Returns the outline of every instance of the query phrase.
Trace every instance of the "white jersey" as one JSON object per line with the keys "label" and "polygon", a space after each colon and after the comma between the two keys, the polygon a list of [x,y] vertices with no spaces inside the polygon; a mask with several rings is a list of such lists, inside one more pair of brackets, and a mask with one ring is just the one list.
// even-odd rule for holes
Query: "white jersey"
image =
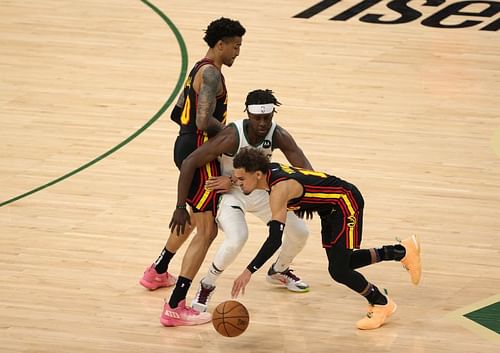
{"label": "white jersey", "polygon": [[[261,150],[265,153],[269,160],[271,160],[272,154],[272,147],[273,135],[276,128],[276,124],[273,120],[272,125],[264,139],[257,145],[253,145],[249,143],[246,132],[244,128],[245,124],[249,119],[242,119],[231,123],[236,128],[238,136],[239,144],[236,153],[240,151],[242,148],[250,146]],[[221,165],[221,169],[222,175],[229,176],[233,173],[233,161],[234,155],[223,154],[219,159]]]}

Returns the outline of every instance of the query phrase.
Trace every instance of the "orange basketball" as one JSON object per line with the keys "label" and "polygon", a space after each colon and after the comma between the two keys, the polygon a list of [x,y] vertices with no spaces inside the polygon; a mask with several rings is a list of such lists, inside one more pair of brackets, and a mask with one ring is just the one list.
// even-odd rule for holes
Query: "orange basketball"
{"label": "orange basketball", "polygon": [[212,323],[217,332],[222,335],[228,337],[235,337],[243,333],[247,328],[249,324],[249,315],[248,311],[244,305],[237,301],[229,300],[219,304],[212,313]]}

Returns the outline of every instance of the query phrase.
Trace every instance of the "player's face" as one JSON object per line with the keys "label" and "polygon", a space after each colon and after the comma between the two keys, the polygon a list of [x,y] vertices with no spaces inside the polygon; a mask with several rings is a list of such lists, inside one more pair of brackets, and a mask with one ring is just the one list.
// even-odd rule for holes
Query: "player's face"
{"label": "player's face", "polygon": [[221,45],[221,52],[223,64],[230,67],[232,66],[237,56],[239,56],[240,50],[242,43],[242,37],[231,37],[220,41]]}
{"label": "player's face", "polygon": [[274,112],[267,114],[256,114],[248,113],[250,123],[250,127],[253,132],[260,138],[264,138],[269,131],[272,125],[272,120]]}
{"label": "player's face", "polygon": [[259,173],[262,174],[260,171],[254,172],[248,172],[243,168],[236,168],[233,172],[236,183],[240,188],[245,195],[249,194],[257,188],[259,177]]}

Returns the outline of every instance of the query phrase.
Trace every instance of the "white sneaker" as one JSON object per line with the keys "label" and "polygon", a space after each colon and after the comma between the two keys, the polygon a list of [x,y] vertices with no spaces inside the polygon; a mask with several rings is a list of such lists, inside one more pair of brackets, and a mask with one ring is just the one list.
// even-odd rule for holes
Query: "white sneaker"
{"label": "white sneaker", "polygon": [[294,274],[292,269],[288,269],[282,272],[278,272],[273,269],[273,264],[268,271],[266,278],[269,283],[285,286],[288,290],[295,292],[308,292],[310,288],[308,284],[304,282],[298,277]]}
{"label": "white sneaker", "polygon": [[200,285],[195,297],[192,302],[192,307],[198,311],[201,312],[207,312],[209,300],[214,291],[216,287],[204,284],[202,279],[202,281],[200,281]]}

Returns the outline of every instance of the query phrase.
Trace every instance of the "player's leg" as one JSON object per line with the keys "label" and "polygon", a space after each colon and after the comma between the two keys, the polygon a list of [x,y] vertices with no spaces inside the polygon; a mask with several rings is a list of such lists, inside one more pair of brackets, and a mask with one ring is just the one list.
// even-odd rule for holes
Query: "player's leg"
{"label": "player's leg", "polygon": [[[139,283],[148,289],[153,290],[158,288],[171,286],[176,283],[176,278],[167,272],[170,261],[178,250],[189,236],[195,227],[194,219],[191,211],[191,226],[186,225],[184,233],[179,236],[176,234],[171,233],[164,248],[162,250],[156,261],[146,269]],[[195,150],[197,146],[196,141],[192,136],[186,134],[182,135],[178,135],[175,141],[173,155],[174,161],[179,171],[183,162],[191,152]],[[190,191],[190,196],[198,191],[199,183],[192,183]],[[201,180],[199,170],[197,170],[192,180]]]}
{"label": "player's leg", "polygon": [[186,297],[192,281],[199,269],[206,256],[208,249],[215,238],[217,234],[217,226],[215,222],[215,214],[217,198],[217,194],[205,188],[205,182],[212,176],[216,176],[220,175],[220,164],[215,160],[196,170],[191,186],[187,201],[193,210],[193,219],[196,225],[197,231],[193,237],[184,255],[179,276],[174,289],[169,300],[165,302],[160,321],[164,326],[173,326],[196,325],[206,323],[211,320],[211,313],[202,313],[186,305]]}
{"label": "player's leg", "polygon": [[[309,291],[309,285],[296,275],[290,267],[293,260],[304,247],[306,243],[309,233],[308,229],[304,221],[298,217],[292,212],[288,212],[282,245],[276,262],[271,265],[268,271],[266,278],[269,283],[284,286],[289,290],[295,292],[305,292]],[[253,203],[252,207],[249,207],[247,211],[252,213],[264,223],[267,225],[271,218],[271,213],[268,193],[262,190],[256,190],[251,194],[255,194],[252,199]]]}
{"label": "player's leg", "polygon": [[191,213],[191,225],[187,224],[184,233],[180,235],[170,233],[169,237],[166,244],[162,250],[159,256],[153,264],[147,267],[139,283],[149,290],[154,290],[163,287],[168,287],[174,285],[176,282],[177,278],[168,272],[168,267],[174,255],[187,239],[195,227],[195,221]]}
{"label": "player's leg", "polygon": [[296,292],[308,292],[310,289],[309,285],[296,275],[293,272],[290,268],[292,262],[295,258],[304,248],[308,238],[309,232],[304,220],[301,219],[292,212],[288,212],[282,245],[276,261],[269,269],[266,278],[271,283],[285,285],[288,290]]}
{"label": "player's leg", "polygon": [[229,193],[223,195],[220,201],[216,219],[220,230],[224,232],[225,237],[217,251],[205,277],[201,281],[197,293],[192,303],[193,308],[203,312],[207,310],[209,300],[215,289],[216,281],[222,273],[236,258],[241,251],[248,238],[248,229],[244,212],[244,203],[234,195]]}
{"label": "player's leg", "polygon": [[169,300],[165,303],[163,312],[160,321],[165,326],[173,326],[196,325],[205,323],[211,321],[211,314],[207,313],[202,313],[193,309],[186,305],[186,296],[192,282],[205,258],[207,252],[210,246],[217,234],[217,230],[212,211],[193,213],[197,228],[197,232],[192,238],[183,258],[181,270],[174,289]]}
{"label": "player's leg", "polygon": [[334,244],[329,248],[325,248],[328,259],[328,270],[331,276],[335,281],[344,285],[366,298],[369,304],[366,317],[357,322],[358,329],[374,329],[383,325],[386,320],[396,309],[396,305],[393,300],[389,298],[386,294],[382,293],[377,286],[371,283],[360,273],[350,267],[350,258],[352,254],[352,250],[346,248],[342,236],[338,242]]}
{"label": "player's leg", "polygon": [[359,191],[354,185],[345,184],[346,197],[340,198],[338,203],[328,212],[320,213],[322,240],[328,259],[328,270],[331,276],[335,281],[344,285],[366,298],[369,304],[368,315],[357,323],[357,327],[361,329],[374,329],[380,327],[385,321],[396,309],[396,304],[373,284],[368,282],[364,276],[351,267],[351,259],[354,248],[359,248],[362,235],[363,213],[364,201]]}
{"label": "player's leg", "polygon": [[354,252],[351,257],[350,264],[351,268],[356,269],[376,263],[384,261],[398,261],[402,263],[404,268],[408,271],[412,283],[416,285],[420,282],[421,276],[421,271],[420,244],[416,236],[413,236],[402,241],[398,244],[390,245],[385,245],[379,248],[361,249]]}

